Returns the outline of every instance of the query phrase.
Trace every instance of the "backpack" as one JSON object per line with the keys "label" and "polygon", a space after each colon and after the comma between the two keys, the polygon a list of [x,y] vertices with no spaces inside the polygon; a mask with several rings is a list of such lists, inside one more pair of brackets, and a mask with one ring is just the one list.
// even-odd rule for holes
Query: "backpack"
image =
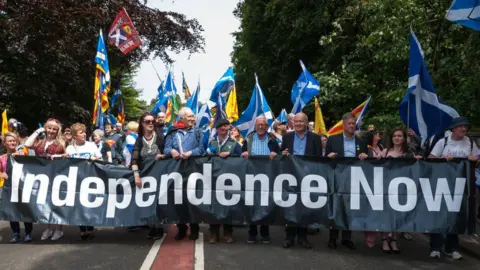
{"label": "backpack", "polygon": [[[474,143],[472,138],[468,137],[470,141],[470,155],[473,155],[473,145]],[[448,136],[444,138],[444,143],[442,152],[443,154],[443,151],[447,145],[448,141]]]}
{"label": "backpack", "polygon": [[428,157],[436,144],[440,139],[445,138],[445,131],[444,131],[440,133],[433,136],[432,140],[428,139],[426,140],[424,150],[425,148],[424,157],[424,158],[428,158]]}

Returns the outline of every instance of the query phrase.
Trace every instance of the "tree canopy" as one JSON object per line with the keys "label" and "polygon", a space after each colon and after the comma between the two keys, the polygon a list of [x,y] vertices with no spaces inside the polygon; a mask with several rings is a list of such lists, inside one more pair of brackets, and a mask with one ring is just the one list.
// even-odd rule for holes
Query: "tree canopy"
{"label": "tree canopy", "polygon": [[[326,125],[333,124],[344,113],[351,110],[372,95],[372,100],[365,122],[385,128],[390,128],[401,123],[398,113],[398,107],[408,87],[409,38],[411,25],[423,47],[427,64],[438,94],[445,103],[453,107],[462,115],[467,116],[474,125],[480,125],[480,115],[476,114],[480,93],[476,84],[480,78],[478,71],[480,52],[480,33],[452,23],[443,18],[452,0],[431,1],[411,0],[320,1],[308,0],[266,0],[258,1],[246,0],[239,3],[234,13],[241,21],[240,30],[234,34],[236,40],[232,60],[235,66],[239,103],[243,105],[249,101],[254,79],[253,73],[257,72],[260,83],[273,110],[277,113],[283,108],[290,110],[293,105],[290,100],[291,87],[301,72],[298,60],[303,60],[310,72],[318,78],[321,84],[320,99],[324,115],[332,120]],[[312,112],[311,106],[305,111]]]}
{"label": "tree canopy", "polygon": [[[1,1],[0,6],[0,33],[1,37],[0,46],[0,109],[8,108],[10,115],[31,126],[50,117],[57,117],[63,122],[81,121],[90,124],[93,109],[94,61],[99,30],[103,29],[104,37],[117,14],[123,6],[129,14],[143,41],[143,45],[125,56],[114,46],[107,46],[110,67],[112,75],[112,92],[114,92],[113,81],[120,79],[123,87],[134,87],[131,76],[138,64],[152,54],[166,62],[171,62],[168,52],[177,53],[184,50],[194,53],[203,52],[204,40],[201,34],[203,30],[196,19],[189,19],[178,13],[161,11],[146,6],[146,1],[132,0],[86,0],[82,1],[70,0],[55,1],[41,0],[18,0],[16,1]],[[127,112],[137,113],[146,105],[137,100],[139,93],[128,95],[124,93],[124,101]]]}

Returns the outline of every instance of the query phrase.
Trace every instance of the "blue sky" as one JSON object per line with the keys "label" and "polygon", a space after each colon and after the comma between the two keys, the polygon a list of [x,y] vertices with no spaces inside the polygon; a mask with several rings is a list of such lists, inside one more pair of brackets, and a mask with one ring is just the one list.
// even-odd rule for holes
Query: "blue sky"
{"label": "blue sky", "polygon": [[[204,101],[208,99],[211,91],[217,80],[221,77],[228,67],[232,65],[230,55],[233,50],[234,37],[230,34],[238,30],[240,23],[232,13],[239,0],[149,0],[147,5],[165,11],[172,11],[184,14],[189,18],[196,18],[202,26],[204,30],[203,35],[205,39],[205,53],[191,55],[189,60],[189,52],[183,52],[179,54],[170,53],[171,57],[175,62],[173,65],[173,70],[177,89],[181,90],[182,71],[185,73],[186,79],[192,93],[195,89],[199,78],[201,83],[201,92],[199,100]],[[149,102],[151,99],[156,97],[159,81],[152,65],[149,61],[145,61],[141,65],[135,78],[136,87],[142,90],[141,98]],[[166,76],[168,65],[159,59],[152,59],[153,64],[157,70],[162,79]]]}

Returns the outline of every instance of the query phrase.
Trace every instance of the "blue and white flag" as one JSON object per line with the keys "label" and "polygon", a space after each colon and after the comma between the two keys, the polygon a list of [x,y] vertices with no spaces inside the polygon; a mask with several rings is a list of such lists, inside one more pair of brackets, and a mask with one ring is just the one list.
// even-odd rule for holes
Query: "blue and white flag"
{"label": "blue and white flag", "polygon": [[122,94],[121,90],[120,89],[119,87],[114,93],[111,98],[110,103],[110,107],[113,107],[117,100]]}
{"label": "blue and white flag", "polygon": [[401,102],[399,110],[402,121],[422,137],[422,143],[430,137],[443,131],[451,124],[452,119],[460,115],[452,108],[444,104],[437,95],[424,60],[424,53],[419,42],[411,28],[410,45],[409,76],[407,93]]}
{"label": "blue and white flag", "polygon": [[200,84],[199,82],[195,91],[192,95],[187,101],[186,106],[187,107],[191,109],[196,116],[198,112],[198,98],[200,91]]}
{"label": "blue and white flag", "polygon": [[262,90],[259,84],[257,76],[255,74],[256,82],[249,104],[238,120],[232,125],[238,127],[243,138],[245,138],[251,132],[255,130],[255,121],[258,116],[264,116],[267,118],[268,126],[272,126],[271,125],[273,121],[273,116],[270,108],[266,100]]}
{"label": "blue and white flag", "polygon": [[362,110],[357,118],[356,123],[356,130],[360,130],[361,122],[362,122],[364,117],[369,104],[371,99],[371,96],[370,96],[365,103],[365,104]]}
{"label": "blue and white flag", "polygon": [[455,23],[471,28],[475,30],[480,31],[480,1],[476,0],[454,0],[451,5],[446,15],[446,19]]}
{"label": "blue and white flag", "polygon": [[300,76],[292,88],[291,100],[294,105],[292,111],[292,113],[296,114],[302,111],[302,110],[306,105],[311,100],[320,93],[320,84],[311,74],[306,68],[300,59],[300,64],[302,68],[302,72]]}
{"label": "blue and white flag", "polygon": [[156,114],[160,112],[166,112],[166,109],[168,101],[168,96],[165,95],[165,88],[166,76],[165,79],[162,81],[161,82],[157,90],[158,91],[157,100],[157,101],[152,110],[152,114]]}
{"label": "blue and white flag", "polygon": [[229,93],[232,90],[235,83],[234,80],[234,75],[233,68],[229,67],[222,77],[218,80],[213,89],[209,100],[221,106],[224,112],[225,110],[226,100]]}
{"label": "blue and white flag", "polygon": [[210,115],[210,110],[207,103],[205,103],[200,107],[196,116],[196,126],[200,128],[204,127],[204,126],[209,124],[212,118],[211,113]]}
{"label": "blue and white flag", "polygon": [[277,116],[277,121],[281,123],[287,123],[288,121],[288,117],[285,109],[282,109],[282,110],[278,117]]}

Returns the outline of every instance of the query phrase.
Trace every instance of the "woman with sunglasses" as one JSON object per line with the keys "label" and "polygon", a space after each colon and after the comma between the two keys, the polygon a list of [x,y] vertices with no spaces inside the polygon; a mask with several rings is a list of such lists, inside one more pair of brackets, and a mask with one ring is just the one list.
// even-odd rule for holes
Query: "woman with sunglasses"
{"label": "woman with sunglasses", "polygon": [[[46,122],[43,127],[38,129],[27,139],[25,143],[25,147],[33,149],[37,157],[51,158],[60,157],[65,153],[65,144],[62,138],[61,125],[60,121],[53,118],[49,118]],[[55,230],[54,232],[49,224],[46,229],[42,234],[41,240],[45,240],[51,238],[52,241],[56,241],[63,237],[63,225],[55,225]],[[41,139],[37,139],[41,134],[45,134]]]}
{"label": "woman with sunglasses", "polygon": [[[150,159],[159,159],[164,158],[164,137],[163,133],[156,134],[155,129],[155,116],[151,113],[146,113],[141,116],[139,121],[140,125],[138,131],[138,138],[135,143],[132,154],[132,170],[134,175],[135,183],[138,187],[142,187],[142,181],[140,175],[140,171],[142,168],[143,162]],[[155,225],[150,224],[150,230],[147,239],[158,239],[162,238],[164,233],[162,225],[153,224]]]}
{"label": "woman with sunglasses", "polygon": [[[3,136],[3,143],[6,150],[6,154],[0,156],[0,202],[1,200],[1,194],[3,185],[5,179],[8,179],[8,175],[6,174],[7,164],[8,155],[22,154],[22,151],[18,151],[16,150],[19,143],[19,137],[14,133],[10,132],[6,132]],[[10,221],[10,226],[13,232],[13,235],[9,242],[11,243],[15,243],[19,242],[21,238],[20,235],[20,226],[19,222],[15,221]],[[24,242],[31,242],[32,240],[31,233],[33,229],[33,223],[24,222],[25,232]]]}

